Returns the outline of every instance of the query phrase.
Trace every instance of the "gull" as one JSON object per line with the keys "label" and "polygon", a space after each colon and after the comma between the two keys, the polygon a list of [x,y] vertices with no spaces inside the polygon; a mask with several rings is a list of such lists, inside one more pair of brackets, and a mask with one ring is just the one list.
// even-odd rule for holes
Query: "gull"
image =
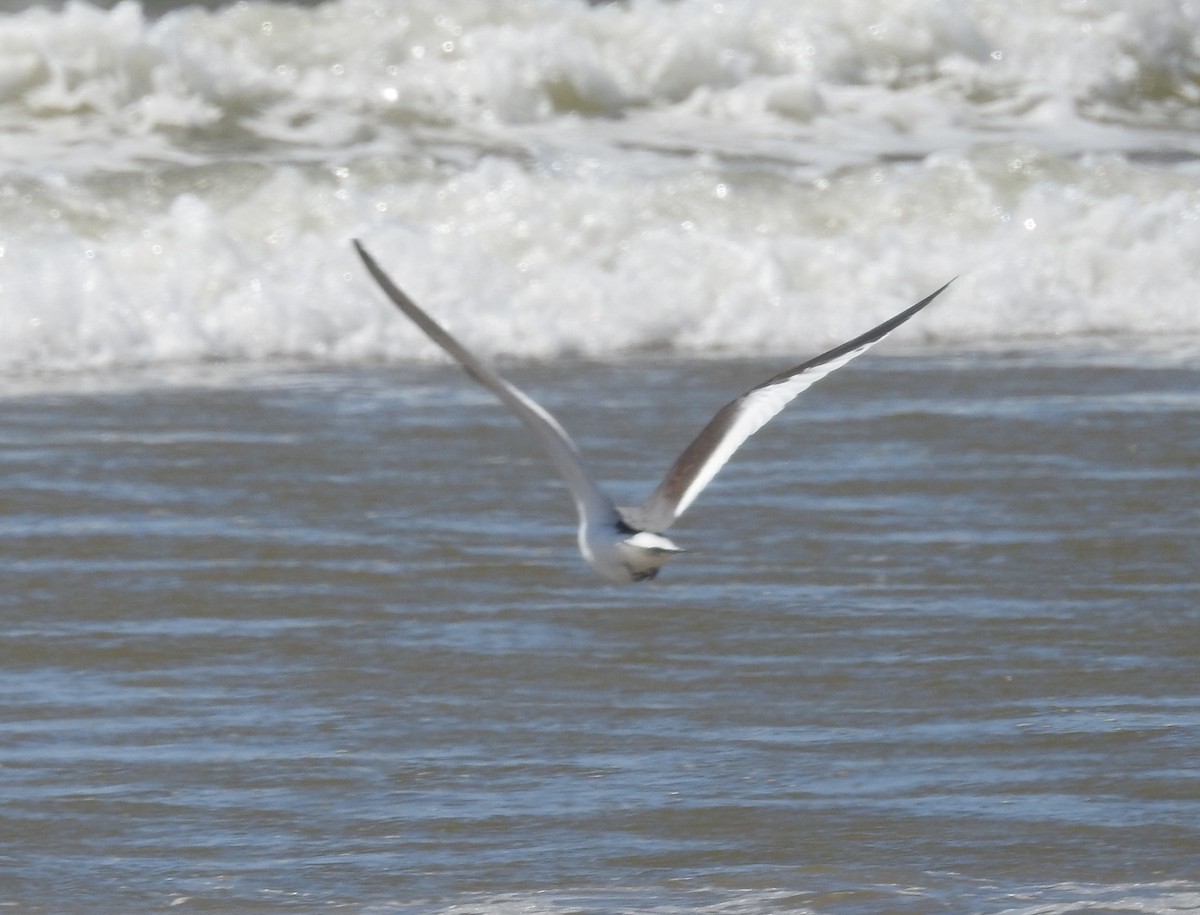
{"label": "gull", "polygon": [[948,283],[894,317],[859,336],[816,357],[781,372],[723,406],[677,458],[650,497],[637,508],[618,507],[598,485],[570,436],[550,413],[463,346],[397,287],[358,240],[352,241],[368,272],[390,300],[434,342],[454,358],[472,378],[495,394],[535,436],[569,488],[579,517],[578,546],[585,560],[607,580],[623,583],[654,579],[664,564],[683,549],[662,534],[680,517],[738,449],[750,437],[804,390],[860,355],[918,313],[948,287]]}

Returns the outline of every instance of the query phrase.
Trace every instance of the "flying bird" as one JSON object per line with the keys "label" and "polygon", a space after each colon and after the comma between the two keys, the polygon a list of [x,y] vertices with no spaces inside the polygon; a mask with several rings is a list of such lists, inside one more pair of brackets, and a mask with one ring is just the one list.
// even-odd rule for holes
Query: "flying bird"
{"label": "flying bird", "polygon": [[439,346],[456,359],[471,377],[495,394],[537,438],[569,488],[579,517],[578,544],[584,559],[602,576],[618,583],[652,580],[668,560],[683,550],[663,534],[681,516],[736,451],[750,437],[804,390],[860,355],[918,313],[948,287],[948,283],[894,317],[850,341],[776,375],[723,406],[678,457],[648,499],[636,508],[618,507],[593,478],[570,436],[549,412],[462,345],[396,286],[357,239],[353,243],[366,268],[390,300]]}

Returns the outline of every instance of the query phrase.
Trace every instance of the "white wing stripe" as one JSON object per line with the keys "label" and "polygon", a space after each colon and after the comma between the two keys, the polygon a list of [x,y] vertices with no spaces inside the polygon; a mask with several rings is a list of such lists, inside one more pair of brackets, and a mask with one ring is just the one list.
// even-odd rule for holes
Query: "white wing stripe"
{"label": "white wing stripe", "polygon": [[627,517],[636,517],[645,529],[657,532],[665,531],[688,507],[742,444],[797,396],[813,384],[865,352],[930,303],[950,284],[946,285],[894,317],[850,341],[800,365],[780,373],[722,408],[676,460],[650,498],[637,509],[624,510]]}
{"label": "white wing stripe", "polygon": [[681,515],[748,438],[760,429],[801,393],[817,382],[863,353],[874,344],[868,343],[834,360],[812,368],[774,384],[756,389],[745,396],[735,420],[691,481],[685,488],[674,510],[675,518]]}

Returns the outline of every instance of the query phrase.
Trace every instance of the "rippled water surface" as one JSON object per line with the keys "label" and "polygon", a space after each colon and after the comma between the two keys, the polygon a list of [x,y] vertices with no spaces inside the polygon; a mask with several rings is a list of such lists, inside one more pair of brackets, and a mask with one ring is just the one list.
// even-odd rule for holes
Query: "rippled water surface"
{"label": "rippled water surface", "polygon": [[[1176,2],[777,0],[422,0],[21,2],[0,8],[0,905],[14,912],[625,913],[1058,915],[1069,912],[1200,913],[1200,347],[1200,4]],[[622,503],[636,503],[717,406],[771,374],[874,326],[958,275],[954,287],[884,345],[817,387],[749,444],[671,533],[687,550],[647,587],[607,586],[578,559],[569,500],[519,426],[384,301],[354,256],[359,237],[409,295],[558,413]]]}
{"label": "rippled water surface", "polygon": [[[749,444],[673,532],[687,549],[652,586],[611,587],[593,576],[575,553],[569,500],[511,419],[456,371],[366,368],[179,371],[165,384],[127,375],[30,388],[0,400],[0,773],[0,900],[19,911],[438,912],[1188,912],[1200,909],[1200,680],[1200,545],[1200,373],[1175,361],[892,349],[824,382]],[[779,367],[759,362],[511,366],[509,372],[555,410],[623,500],[636,500],[719,403]]]}

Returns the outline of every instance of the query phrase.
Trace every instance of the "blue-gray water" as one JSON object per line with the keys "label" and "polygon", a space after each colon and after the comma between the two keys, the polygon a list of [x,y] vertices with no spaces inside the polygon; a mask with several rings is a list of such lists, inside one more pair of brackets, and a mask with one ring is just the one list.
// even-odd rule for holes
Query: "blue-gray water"
{"label": "blue-gray water", "polygon": [[[1150,355],[953,352],[892,347],[823,382],[745,447],[674,532],[688,551],[651,586],[607,586],[580,562],[568,499],[513,421],[457,371],[359,367],[179,370],[167,381],[122,374],[33,385],[0,401],[0,791],[0,901],[20,912],[546,912],[924,913],[1193,912],[1200,908],[1200,586],[1199,582],[1200,372]],[[759,361],[509,366],[508,371],[561,415],[601,474],[627,499],[640,496],[717,404],[780,366]]]}
{"label": "blue-gray water", "polygon": [[[595,5],[569,0],[327,0],[321,3],[147,3],[0,3],[0,907],[20,912],[748,913],[752,914],[1200,912],[1200,369],[1200,6],[1172,1],[654,0]],[[383,301],[349,247],[352,236],[467,344],[495,358],[561,416],[622,502],[637,501],[716,406],[777,370],[854,336],[959,275],[951,290],[885,344],[815,388],[751,442],[671,533],[687,549],[651,587],[611,588],[579,561],[568,499],[515,423]]]}

